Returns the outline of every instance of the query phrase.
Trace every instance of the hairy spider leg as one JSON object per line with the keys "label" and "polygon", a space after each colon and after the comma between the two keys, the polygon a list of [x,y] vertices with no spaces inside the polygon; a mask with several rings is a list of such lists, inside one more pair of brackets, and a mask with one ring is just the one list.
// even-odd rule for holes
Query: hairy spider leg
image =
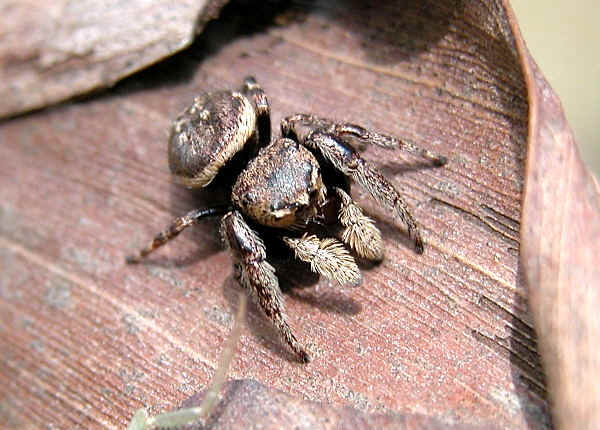
{"label": "hairy spider leg", "polygon": [[239,211],[231,211],[223,217],[221,225],[221,233],[224,240],[230,247],[234,260],[239,266],[239,279],[242,285],[248,289],[256,300],[266,316],[278,331],[283,340],[288,344],[301,362],[305,363],[310,360],[309,356],[297,340],[288,324],[284,309],[283,299],[274,268],[266,261],[266,249],[264,243],[245,221]]}
{"label": "hairy spider leg", "polygon": [[409,211],[408,206],[394,187],[379,171],[367,162],[349,145],[344,142],[342,138],[330,133],[315,130],[309,133],[303,143],[307,146],[317,150],[337,169],[357,182],[367,190],[376,201],[395,213],[405,224],[410,238],[414,241],[416,253],[422,254],[424,250],[423,240],[417,224]]}
{"label": "hairy spider leg", "polygon": [[126,257],[127,263],[136,263],[156,249],[162,246],[172,239],[179,235],[183,230],[204,218],[214,216],[222,216],[231,210],[231,205],[221,205],[208,208],[195,209],[181,217],[175,218],[167,228],[156,235],[153,240],[136,255]]}
{"label": "hairy spider leg", "polygon": [[348,123],[337,123],[327,119],[318,117],[310,114],[298,114],[285,118],[281,122],[282,135],[286,136],[297,129],[299,125],[312,128],[314,130],[318,129],[325,132],[341,136],[352,136],[364,142],[388,149],[396,149],[416,155],[428,160],[436,166],[442,166],[447,163],[447,158],[443,156],[438,155],[411,142],[369,130],[359,125]]}
{"label": "hairy spider leg", "polygon": [[258,143],[261,148],[269,144],[271,139],[270,106],[266,94],[254,77],[248,75],[244,80],[241,91],[252,103],[255,109],[257,116]]}

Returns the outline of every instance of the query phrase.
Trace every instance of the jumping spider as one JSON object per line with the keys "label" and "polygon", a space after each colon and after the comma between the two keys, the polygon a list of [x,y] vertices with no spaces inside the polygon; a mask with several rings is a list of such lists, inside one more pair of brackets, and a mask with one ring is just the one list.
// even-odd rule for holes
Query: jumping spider
{"label": "jumping spider", "polygon": [[[375,224],[350,197],[349,177],[364,187],[378,203],[390,210],[405,223],[418,253],[423,253],[423,239],[408,207],[392,184],[374,167],[360,157],[346,139],[352,138],[386,148],[395,148],[419,155],[439,166],[445,164],[446,158],[406,142],[347,123],[338,123],[306,114],[296,114],[281,121],[281,137],[271,142],[270,121],[270,108],[265,94],[253,77],[247,77],[240,91],[221,91],[201,94],[173,123],[168,146],[169,167],[176,181],[190,188],[204,187],[211,183],[219,171],[244,149],[254,149],[234,180],[228,204],[193,210],[187,214],[174,220],[168,228],[159,234],[137,255],[128,258],[128,262],[136,262],[173,238],[186,228],[209,216],[222,216],[220,231],[233,256],[238,279],[252,294],[282,337],[302,362],[309,362],[309,356],[297,340],[287,322],[275,268],[268,262],[266,248],[257,231],[271,230],[293,250],[297,258],[309,263],[313,271],[344,284],[360,284],[361,273],[345,244],[361,257],[375,261],[383,259],[383,243],[381,235]],[[331,237],[321,238],[311,232],[311,226],[339,223],[341,227],[340,241]]]}

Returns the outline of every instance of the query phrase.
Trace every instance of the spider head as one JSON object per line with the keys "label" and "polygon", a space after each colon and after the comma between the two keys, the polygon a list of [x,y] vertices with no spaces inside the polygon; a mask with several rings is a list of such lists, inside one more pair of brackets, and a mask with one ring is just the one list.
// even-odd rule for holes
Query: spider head
{"label": "spider head", "polygon": [[321,177],[319,165],[313,154],[304,147],[291,139],[281,138],[260,151],[260,155],[251,161],[248,166],[241,174],[236,182],[232,191],[232,201],[243,212],[261,224],[272,227],[287,228],[304,224],[318,213],[318,207],[324,203],[325,197],[325,188]]}

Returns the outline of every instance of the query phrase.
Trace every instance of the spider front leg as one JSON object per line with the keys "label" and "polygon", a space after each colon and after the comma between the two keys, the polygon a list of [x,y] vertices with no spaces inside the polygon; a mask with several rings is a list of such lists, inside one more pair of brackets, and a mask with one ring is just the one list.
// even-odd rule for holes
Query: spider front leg
{"label": "spider front leg", "polygon": [[416,155],[428,160],[436,166],[441,166],[447,163],[447,158],[436,154],[413,143],[373,131],[367,129],[359,125],[348,123],[339,123],[309,114],[298,114],[285,118],[281,122],[281,128],[283,137],[289,137],[295,135],[302,141],[307,137],[310,132],[317,130],[339,136],[350,136],[365,142],[388,149],[396,149]]}
{"label": "spider front leg", "polygon": [[424,250],[423,240],[416,222],[410,213],[408,206],[394,187],[379,171],[364,160],[355,150],[336,135],[317,130],[308,134],[303,142],[307,146],[318,150],[334,167],[360,184],[368,191],[375,200],[393,212],[406,224],[409,236],[414,241],[416,253],[422,254]]}
{"label": "spider front leg", "polygon": [[221,234],[231,250],[234,258],[240,267],[239,279],[242,285],[250,291],[268,318],[278,331],[281,336],[294,352],[300,361],[305,363],[310,360],[309,356],[297,340],[288,324],[284,310],[283,300],[274,268],[266,260],[266,252],[264,243],[248,225],[238,211],[231,211],[223,217],[221,225]]}
{"label": "spider front leg", "polygon": [[126,257],[126,261],[131,264],[136,263],[156,249],[162,246],[172,239],[179,235],[183,230],[192,225],[197,223],[203,218],[213,216],[219,216],[224,214],[231,210],[230,205],[223,205],[209,208],[195,209],[187,213],[187,214],[172,221],[170,225],[164,230],[156,235],[153,240],[136,255],[131,255]]}

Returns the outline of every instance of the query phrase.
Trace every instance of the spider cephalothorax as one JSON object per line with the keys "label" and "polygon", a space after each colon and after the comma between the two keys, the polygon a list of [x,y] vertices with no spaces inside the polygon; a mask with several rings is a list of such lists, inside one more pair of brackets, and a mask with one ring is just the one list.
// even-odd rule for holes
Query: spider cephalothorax
{"label": "spider cephalothorax", "polygon": [[[305,114],[296,114],[281,121],[281,138],[270,141],[270,108],[265,94],[253,78],[248,77],[239,91],[222,91],[202,94],[174,121],[169,140],[168,156],[170,169],[177,181],[189,187],[203,187],[211,183],[221,168],[243,149],[250,147],[261,148],[257,153],[250,150],[251,158],[238,174],[231,189],[228,204],[194,210],[176,220],[135,256],[127,258],[131,262],[136,262],[177,235],[185,228],[208,216],[222,216],[221,235],[231,250],[239,280],[252,294],[281,335],[302,362],[307,362],[310,358],[292,333],[285,316],[281,294],[275,270],[267,260],[267,250],[257,231],[262,225],[270,228],[293,250],[297,258],[309,263],[313,271],[344,284],[358,285],[362,276],[347,247],[361,257],[376,261],[383,259],[383,239],[373,220],[365,215],[350,195],[349,177],[364,187],[377,202],[394,212],[406,225],[418,253],[423,253],[423,242],[417,225],[400,195],[378,170],[361,158],[348,142],[348,137],[387,148],[397,148],[420,155],[436,165],[444,165],[446,159],[409,143],[368,130],[355,124],[339,123]],[[339,238],[317,236],[311,226],[329,224],[333,221],[341,225]],[[335,208],[335,216],[331,219],[331,207]]]}

